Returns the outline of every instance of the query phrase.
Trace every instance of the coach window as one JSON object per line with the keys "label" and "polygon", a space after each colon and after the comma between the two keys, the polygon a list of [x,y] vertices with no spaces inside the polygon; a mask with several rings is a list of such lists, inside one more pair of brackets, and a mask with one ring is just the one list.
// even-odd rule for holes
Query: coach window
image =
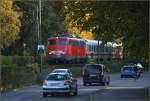
{"label": "coach window", "polygon": [[93,46],[92,44],[91,47],[92,50],[91,50],[93,53]]}
{"label": "coach window", "polygon": [[94,45],[92,45],[92,50],[94,53]]}
{"label": "coach window", "polygon": [[88,46],[88,50],[91,51],[90,46],[89,44]]}
{"label": "coach window", "polygon": [[92,51],[92,45],[90,45],[90,51]]}
{"label": "coach window", "polygon": [[89,45],[90,51],[92,51],[92,45]]}
{"label": "coach window", "polygon": [[93,45],[93,52],[95,52],[95,45]]}

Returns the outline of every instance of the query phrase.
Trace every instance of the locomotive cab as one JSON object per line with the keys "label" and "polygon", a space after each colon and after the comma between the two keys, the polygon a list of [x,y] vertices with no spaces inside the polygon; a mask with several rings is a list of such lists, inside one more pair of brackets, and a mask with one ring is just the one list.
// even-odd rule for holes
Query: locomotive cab
{"label": "locomotive cab", "polygon": [[83,40],[75,38],[61,37],[52,37],[54,38],[49,38],[48,41],[46,56],[47,56],[47,61],[49,64],[52,63],[81,63],[86,62],[86,55],[85,42]]}

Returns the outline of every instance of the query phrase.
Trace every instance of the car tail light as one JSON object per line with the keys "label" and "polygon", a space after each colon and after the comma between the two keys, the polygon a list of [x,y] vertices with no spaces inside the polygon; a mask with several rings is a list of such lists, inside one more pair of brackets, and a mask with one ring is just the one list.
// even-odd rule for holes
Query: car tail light
{"label": "car tail light", "polygon": [[86,69],[82,69],[82,75],[84,75],[84,70]]}
{"label": "car tail light", "polygon": [[83,69],[83,73],[82,71],[83,75],[89,75],[89,72],[85,69]]}
{"label": "car tail light", "polygon": [[71,81],[69,80],[65,80],[64,83],[64,85],[70,85],[71,83]]}
{"label": "car tail light", "polygon": [[44,80],[43,85],[47,86],[47,80]]}
{"label": "car tail light", "polygon": [[103,77],[104,74],[101,70],[101,74]]}

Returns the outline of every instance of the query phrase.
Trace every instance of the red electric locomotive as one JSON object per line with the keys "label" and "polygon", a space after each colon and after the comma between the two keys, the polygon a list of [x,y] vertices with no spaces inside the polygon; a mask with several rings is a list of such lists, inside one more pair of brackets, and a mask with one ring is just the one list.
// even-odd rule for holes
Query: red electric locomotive
{"label": "red electric locomotive", "polygon": [[50,37],[52,38],[48,38],[48,42],[46,52],[47,63],[51,64],[52,63],[57,63],[55,64],[60,63],[85,63],[87,60],[86,45],[85,40],[76,38],[66,37]]}

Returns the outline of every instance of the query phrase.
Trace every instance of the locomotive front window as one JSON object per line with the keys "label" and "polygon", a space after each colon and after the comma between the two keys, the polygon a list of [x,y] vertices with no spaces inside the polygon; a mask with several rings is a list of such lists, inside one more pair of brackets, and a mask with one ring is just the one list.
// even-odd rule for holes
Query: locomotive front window
{"label": "locomotive front window", "polygon": [[56,40],[48,40],[48,45],[55,45],[56,44]]}
{"label": "locomotive front window", "polygon": [[73,46],[79,46],[79,42],[76,40],[72,40],[71,43]]}
{"label": "locomotive front window", "polygon": [[59,40],[58,43],[60,45],[67,45],[67,40]]}

